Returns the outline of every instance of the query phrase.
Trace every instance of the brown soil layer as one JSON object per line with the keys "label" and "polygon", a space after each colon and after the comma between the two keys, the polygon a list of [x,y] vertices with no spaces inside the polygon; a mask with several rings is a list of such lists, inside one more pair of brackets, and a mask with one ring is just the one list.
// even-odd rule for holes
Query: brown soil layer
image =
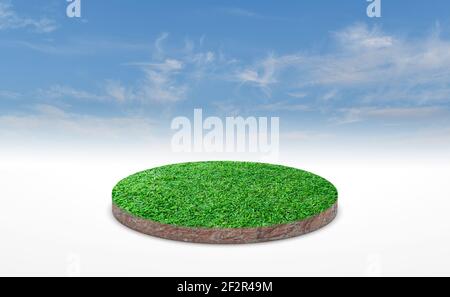
{"label": "brown soil layer", "polygon": [[172,240],[187,242],[217,244],[238,244],[255,243],[285,239],[303,235],[317,230],[329,224],[337,215],[338,206],[337,202],[333,207],[316,216],[297,222],[269,227],[224,229],[214,228],[192,228],[163,224],[152,221],[139,218],[134,216],[114,205],[113,206],[113,215],[119,222],[128,227],[139,232],[149,235]]}

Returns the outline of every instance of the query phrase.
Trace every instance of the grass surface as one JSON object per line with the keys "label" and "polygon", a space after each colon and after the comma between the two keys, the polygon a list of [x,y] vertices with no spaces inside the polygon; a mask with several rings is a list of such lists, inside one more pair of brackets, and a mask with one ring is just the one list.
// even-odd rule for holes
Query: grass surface
{"label": "grass surface", "polygon": [[166,224],[188,227],[219,228],[238,228],[261,227],[289,223],[305,219],[318,214],[330,208],[336,203],[338,194],[336,188],[323,178],[301,170],[282,166],[257,163],[235,162],[201,162],[171,165],[157,168],[135,174],[119,182],[113,191],[113,201],[115,205],[135,216]]}

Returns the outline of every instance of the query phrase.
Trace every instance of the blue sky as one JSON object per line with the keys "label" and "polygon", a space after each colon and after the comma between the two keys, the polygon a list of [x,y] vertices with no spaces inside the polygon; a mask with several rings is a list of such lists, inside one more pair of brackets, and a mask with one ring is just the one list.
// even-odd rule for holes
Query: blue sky
{"label": "blue sky", "polygon": [[65,15],[66,0],[0,0],[0,130],[9,135],[26,131],[48,131],[47,137],[52,138],[54,126],[62,126],[59,132],[92,130],[92,126],[101,127],[98,133],[132,129],[167,134],[171,118],[182,115],[191,116],[194,108],[203,108],[206,114],[221,116],[281,116],[283,133],[292,140],[343,133],[349,135],[387,135],[410,138],[415,136],[448,139],[450,135],[449,111],[450,95],[450,2],[443,0],[428,1],[382,0],[382,18],[372,20],[366,16],[367,1],[361,0],[339,1],[273,1],[202,1],[82,0],[82,19],[70,19]]}

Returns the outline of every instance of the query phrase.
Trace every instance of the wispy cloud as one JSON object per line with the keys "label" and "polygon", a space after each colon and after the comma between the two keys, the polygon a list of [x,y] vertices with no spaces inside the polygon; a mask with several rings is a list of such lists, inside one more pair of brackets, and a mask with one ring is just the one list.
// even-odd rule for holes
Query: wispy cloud
{"label": "wispy cloud", "polygon": [[438,109],[430,106],[438,106],[450,102],[450,41],[443,39],[436,30],[427,36],[410,40],[383,32],[380,28],[357,24],[333,33],[331,37],[334,43],[334,50],[324,54],[298,53],[283,55],[277,55],[273,53],[249,66],[244,67],[236,73],[235,78],[242,84],[258,88],[266,95],[270,97],[273,92],[283,93],[295,98],[292,94],[310,94],[308,98],[315,99],[317,105],[325,105],[328,111],[345,108],[346,123],[389,116],[403,118],[414,118],[420,115],[431,115]]}
{"label": "wispy cloud", "polygon": [[[167,42],[169,37],[169,33],[161,33],[154,43],[153,55],[149,61],[135,62],[130,62],[123,65],[138,68],[143,73],[143,77],[133,84],[126,86],[115,79],[115,84],[108,86],[109,92],[113,89],[117,97],[137,102],[146,103],[174,103],[187,99],[191,86],[203,81],[204,80],[211,80],[217,73],[218,69],[223,70],[222,65],[228,65],[228,61],[224,58],[223,54],[208,50],[201,50],[204,42],[204,37],[201,38],[198,44],[186,38],[184,47],[173,50],[163,46],[163,42]],[[221,72],[220,75],[227,75]]]}
{"label": "wispy cloud", "polygon": [[103,95],[100,95],[82,90],[79,90],[69,86],[59,85],[54,85],[47,89],[37,89],[37,96],[46,99],[67,99],[90,100],[101,101],[107,99],[107,97]]}
{"label": "wispy cloud", "polygon": [[11,47],[24,48],[41,53],[51,55],[71,56],[76,55],[102,55],[106,53],[123,52],[147,52],[151,49],[151,45],[148,43],[141,43],[129,41],[122,41],[103,39],[90,40],[85,38],[81,39],[57,40],[32,41],[14,40],[0,40],[0,46],[7,47]]}
{"label": "wispy cloud", "polygon": [[294,104],[287,102],[278,102],[274,103],[261,105],[257,109],[268,111],[276,111],[293,112],[306,111],[310,111],[311,109],[308,105],[300,104]]}
{"label": "wispy cloud", "polygon": [[107,97],[109,97],[120,103],[124,103],[135,95],[131,94],[130,95],[130,91],[119,81],[113,80],[108,80],[105,82],[104,89]]}
{"label": "wispy cloud", "polygon": [[0,0],[0,30],[2,30],[28,28],[38,33],[49,33],[55,31],[58,27],[54,21],[44,17],[38,19],[26,17],[22,16],[15,12],[10,0]]}
{"label": "wispy cloud", "polygon": [[[32,113],[0,115],[0,130],[1,142],[6,145],[9,140],[23,140],[29,142],[39,140],[41,137],[44,141],[85,142],[92,144],[97,142],[104,143],[114,142],[123,143],[124,139],[131,143],[142,142],[151,142],[154,138],[154,124],[151,120],[140,117],[104,117],[73,113],[52,105],[35,105]],[[51,139],[48,139],[47,135],[51,135]]]}
{"label": "wispy cloud", "polygon": [[370,30],[366,25],[360,24],[356,24],[358,25],[351,26],[341,31],[339,31],[334,34],[340,44],[343,48],[347,48],[351,50],[359,51],[362,49],[376,49],[387,48],[393,46],[397,41],[392,36],[386,35],[378,28],[374,27]]}
{"label": "wispy cloud", "polygon": [[194,83],[202,78],[211,65],[217,61],[216,54],[210,51],[198,52],[192,49],[182,54],[174,55],[164,49],[160,43],[164,39],[168,38],[168,35],[163,34],[158,37],[154,45],[154,51],[158,55],[153,55],[149,61],[139,62],[130,62],[122,65],[140,71],[142,77],[132,82],[125,83],[119,78],[112,78],[104,79],[104,83],[97,83],[97,89],[94,91],[87,91],[65,85],[56,85],[38,90],[37,96],[47,99],[70,99],[104,101],[110,101],[122,103],[138,103],[142,104],[159,103],[174,103],[186,99],[189,89],[189,85]]}
{"label": "wispy cloud", "polygon": [[17,99],[21,97],[21,95],[20,93],[6,90],[0,90],[0,100],[3,99]]}
{"label": "wispy cloud", "polygon": [[260,13],[252,10],[246,9],[239,7],[224,7],[226,8],[221,8],[219,11],[225,14],[235,17],[254,19],[278,21],[286,21],[290,20],[288,18],[269,15],[263,14]]}
{"label": "wispy cloud", "polygon": [[[93,100],[126,104],[174,104],[191,98],[190,94],[209,87],[213,81],[230,92],[224,100],[231,98],[243,89],[250,89],[252,98],[245,98],[245,104],[238,103],[243,110],[246,104],[259,110],[285,112],[314,111],[326,121],[332,118],[334,123],[353,123],[367,120],[432,118],[442,112],[442,106],[450,102],[450,41],[443,39],[435,32],[425,37],[409,40],[383,32],[380,28],[357,24],[331,34],[331,50],[319,54],[312,52],[290,53],[279,55],[273,52],[262,58],[251,62],[226,57],[221,51],[207,48],[204,36],[197,42],[187,39],[174,47],[167,33],[161,33],[150,45],[154,45],[147,60],[121,64],[138,73],[138,78],[130,81],[118,76],[105,78],[96,83],[94,91],[80,90],[70,86],[55,85],[39,91],[42,98],[57,99],[69,98],[81,100]],[[243,98],[240,93],[234,103]],[[253,90],[260,90],[264,96],[262,101],[260,93]]]}
{"label": "wispy cloud", "polygon": [[183,62],[173,59],[168,59],[160,63],[152,63],[139,65],[145,76],[143,80],[138,85],[137,89],[133,92],[135,97],[141,99],[139,100],[154,102],[175,102],[186,99],[187,85],[178,83],[175,78],[184,67]]}
{"label": "wispy cloud", "polygon": [[425,107],[365,107],[345,108],[339,110],[340,116],[334,119],[338,124],[346,124],[364,121],[369,119],[382,120],[384,121],[389,120],[409,120],[413,119],[417,120],[434,118],[438,116],[448,116],[449,112],[449,109],[441,106],[429,106]]}
{"label": "wispy cloud", "polygon": [[118,79],[106,79],[103,83],[99,83],[96,91],[88,91],[70,86],[66,85],[54,85],[44,89],[38,89],[33,96],[47,100],[66,100],[73,99],[87,101],[96,101],[126,103],[140,103],[144,104],[151,103],[173,103],[185,99],[188,88],[186,84],[179,84],[175,77],[183,70],[184,64],[179,60],[168,59],[160,63],[131,63],[126,65],[138,67],[144,75],[138,81],[131,85],[126,85]]}
{"label": "wispy cloud", "polygon": [[278,57],[271,53],[269,56],[261,61],[258,61],[257,66],[248,67],[244,69],[238,71],[235,76],[238,81],[243,84],[247,84],[254,85],[261,88],[266,94],[270,96],[270,91],[271,86],[279,83],[278,78],[282,71],[291,66],[296,65],[304,58],[294,55],[289,55]]}
{"label": "wispy cloud", "polygon": [[[322,55],[304,54],[294,54],[278,56],[271,54],[267,57],[256,62],[256,66],[251,66],[238,73],[237,77],[243,82],[253,82],[262,87],[266,87],[280,82],[279,77],[287,78],[291,83],[296,82],[299,87],[316,86],[359,86],[363,84],[388,83],[394,78],[406,79],[413,79],[410,84],[419,83],[440,82],[449,80],[450,52],[450,42],[441,39],[433,34],[424,40],[407,41],[385,34],[378,28],[369,29],[366,25],[358,24],[334,33],[334,39],[339,46],[336,52]],[[291,74],[288,78],[285,71],[290,68],[296,69],[296,75]]]}
{"label": "wispy cloud", "polygon": [[264,17],[262,15],[253,11],[248,10],[236,7],[232,7],[230,8],[222,8],[221,10],[225,13],[235,16],[243,17],[258,18]]}
{"label": "wispy cloud", "polygon": [[300,99],[303,98],[307,97],[307,93],[301,92],[290,92],[287,94],[291,97]]}
{"label": "wispy cloud", "polygon": [[285,132],[280,135],[281,140],[294,141],[307,141],[309,142],[314,141],[327,140],[334,139],[336,136],[332,134],[316,131],[294,130],[296,131]]}
{"label": "wispy cloud", "polygon": [[154,43],[154,50],[155,48],[154,54],[155,58],[160,58],[164,57],[164,50],[163,45],[164,41],[168,39],[169,35],[170,34],[166,32],[162,32],[157,38]]}

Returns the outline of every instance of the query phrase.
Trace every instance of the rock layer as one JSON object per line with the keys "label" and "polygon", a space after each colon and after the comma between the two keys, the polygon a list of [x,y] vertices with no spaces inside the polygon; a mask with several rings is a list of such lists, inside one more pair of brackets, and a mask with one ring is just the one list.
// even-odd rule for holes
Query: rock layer
{"label": "rock layer", "polygon": [[167,239],[186,242],[216,244],[240,244],[255,243],[285,239],[302,235],[315,231],[327,225],[334,220],[337,214],[338,207],[337,203],[329,209],[313,217],[293,223],[268,227],[248,228],[234,228],[236,229],[226,228],[222,229],[218,228],[191,228],[164,224],[136,217],[121,209],[113,204],[113,215],[122,224],[136,231],[149,235]]}

